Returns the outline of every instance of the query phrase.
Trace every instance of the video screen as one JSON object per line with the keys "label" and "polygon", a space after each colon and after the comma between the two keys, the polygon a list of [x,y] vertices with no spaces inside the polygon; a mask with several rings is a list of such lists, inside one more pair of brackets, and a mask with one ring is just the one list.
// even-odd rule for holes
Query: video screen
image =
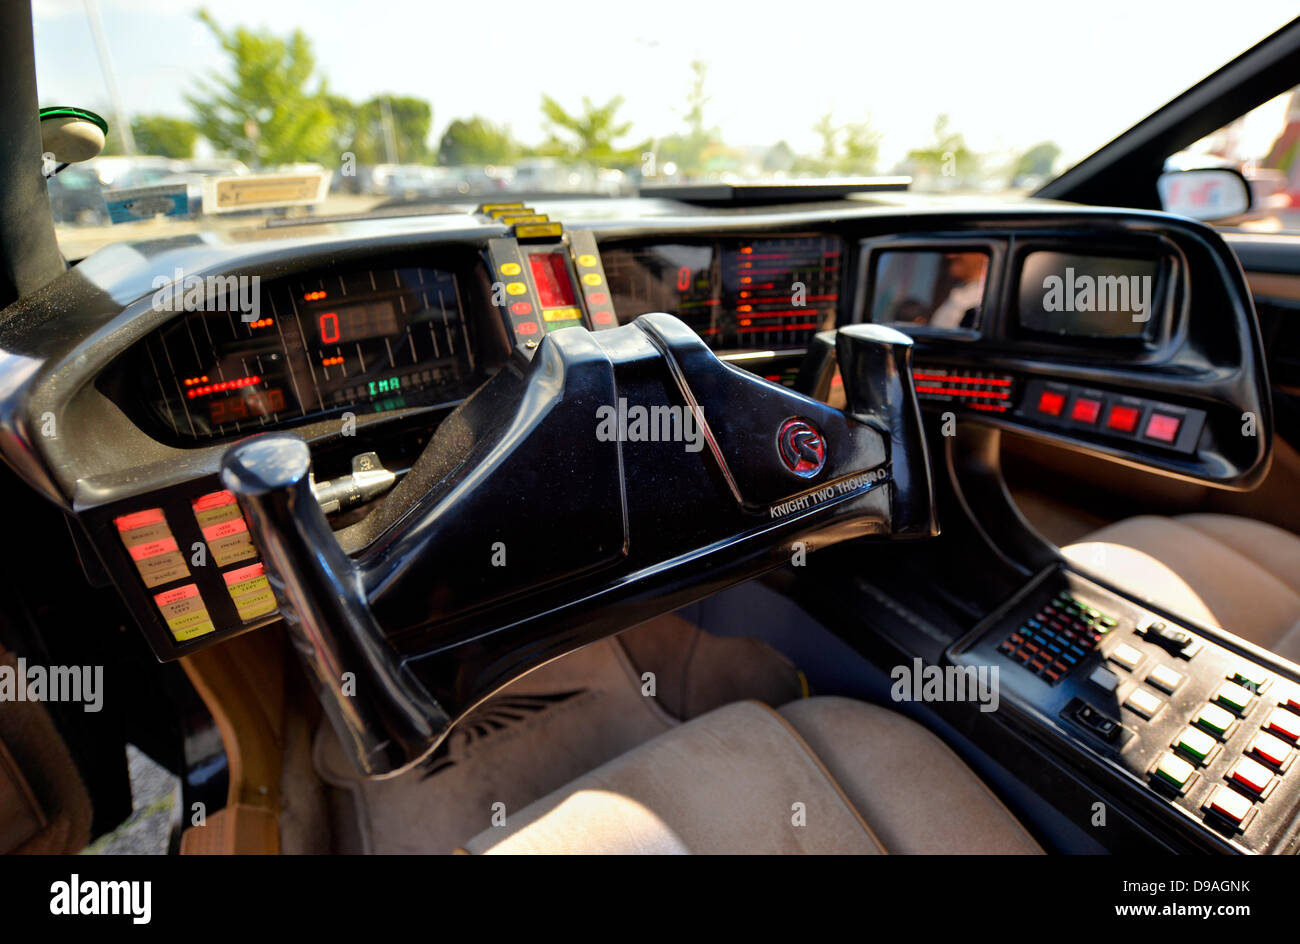
{"label": "video screen", "polygon": [[1159,260],[1085,255],[1047,251],[1033,251],[1024,258],[1019,285],[1019,324],[1026,330],[1054,335],[1118,339],[1146,337],[1158,320],[1153,316],[1158,308]]}
{"label": "video screen", "polygon": [[882,251],[876,257],[870,315],[871,322],[918,325],[950,330],[978,328],[981,321],[991,256],[982,250],[966,250],[951,252],[911,249]]}

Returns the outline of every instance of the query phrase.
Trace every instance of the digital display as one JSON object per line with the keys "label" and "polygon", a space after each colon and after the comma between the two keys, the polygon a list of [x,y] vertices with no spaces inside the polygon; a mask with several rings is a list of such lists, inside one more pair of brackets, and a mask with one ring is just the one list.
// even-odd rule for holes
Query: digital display
{"label": "digital display", "polygon": [[990,261],[990,255],[982,250],[948,251],[907,249],[880,251],[875,258],[869,315],[871,322],[917,325],[949,330],[978,328],[982,318]]}
{"label": "digital display", "polygon": [[666,311],[684,320],[714,349],[787,349],[805,346],[816,331],[834,328],[838,309],[842,244],[836,236],[796,236],[697,244],[658,244],[628,248],[614,247],[603,251],[606,274],[620,318],[628,320],[648,311]]}
{"label": "digital display", "polygon": [[368,413],[459,401],[482,382],[485,371],[479,360],[477,327],[463,316],[456,273],[412,265],[408,267],[335,269],[303,277],[283,277],[263,286],[256,314],[251,319],[228,312],[189,312],[148,336],[132,353],[131,374],[139,379],[142,406],[147,403],[155,416],[159,435],[188,439],[231,436],[352,411]]}
{"label": "digital display", "polygon": [[332,307],[326,311],[319,312],[315,316],[319,342],[323,345],[351,343],[360,340],[394,334],[400,330],[396,309],[392,300],[382,300]]}
{"label": "digital display", "polygon": [[1138,339],[1146,337],[1158,320],[1153,315],[1159,307],[1159,261],[1151,258],[1109,257],[1035,250],[1025,255],[1019,281],[1019,324],[1025,330],[1055,335],[1118,339]]}
{"label": "digital display", "polygon": [[209,404],[210,422],[215,426],[246,419],[260,417],[280,412],[285,408],[285,398],[282,390],[278,388],[266,390],[247,389],[239,394],[212,400]]}
{"label": "digital display", "polygon": [[528,257],[530,268],[541,305],[543,309],[548,309],[574,306],[576,302],[575,294],[569,275],[564,253],[536,253]]}

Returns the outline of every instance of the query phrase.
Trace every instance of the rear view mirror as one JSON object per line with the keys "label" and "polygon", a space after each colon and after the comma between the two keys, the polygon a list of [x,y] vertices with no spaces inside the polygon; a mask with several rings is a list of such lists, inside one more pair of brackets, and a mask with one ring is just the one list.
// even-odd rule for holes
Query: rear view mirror
{"label": "rear view mirror", "polygon": [[1157,179],[1157,188],[1163,210],[1201,221],[1217,221],[1242,215],[1251,208],[1251,195],[1249,183],[1239,171],[1229,168],[1201,168],[1197,169],[1166,171]]}

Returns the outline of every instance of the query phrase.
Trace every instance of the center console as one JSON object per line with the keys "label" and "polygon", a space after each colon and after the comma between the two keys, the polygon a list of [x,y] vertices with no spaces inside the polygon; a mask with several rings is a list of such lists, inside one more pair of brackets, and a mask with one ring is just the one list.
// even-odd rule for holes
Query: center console
{"label": "center console", "polygon": [[1249,853],[1295,853],[1300,837],[1300,767],[1295,762],[1300,734],[1300,687],[1279,669],[1226,638],[1211,638],[1058,565],[1041,572],[1026,587],[946,651],[948,671],[997,666],[1000,708],[1067,750],[1081,751],[1123,783],[1143,806],[1154,804],[1177,822],[1173,829],[1195,831],[1202,847]]}

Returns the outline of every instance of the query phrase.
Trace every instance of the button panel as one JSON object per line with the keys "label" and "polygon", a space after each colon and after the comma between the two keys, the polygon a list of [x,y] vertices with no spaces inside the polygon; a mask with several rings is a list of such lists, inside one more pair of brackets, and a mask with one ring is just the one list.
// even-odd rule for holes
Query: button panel
{"label": "button panel", "polygon": [[1120,393],[1054,381],[1038,379],[1027,382],[1022,403],[1016,414],[1038,425],[1060,427],[1090,433],[1093,438],[1126,440],[1146,445],[1159,450],[1170,450],[1187,454],[1194,453],[1206,420],[1206,411]]}
{"label": "button panel", "polygon": [[1068,591],[1055,596],[1030,616],[998,646],[998,650],[1054,686],[1086,656],[1117,623],[1116,619],[1077,600]]}
{"label": "button panel", "polygon": [[[1090,754],[1094,762],[1122,769],[1183,814],[1166,827],[1194,830],[1247,852],[1275,852],[1293,831],[1290,821],[1300,807],[1300,684],[1225,647],[1212,638],[1063,570],[1038,577],[1039,590],[1032,585],[971,633],[972,661],[979,664],[1002,663],[1001,698],[1029,706],[1036,717],[1052,719],[1056,735]],[[1047,615],[1045,606],[1064,603],[1067,594],[1077,604],[1071,611],[1091,625],[1100,637],[1066,676],[1051,685],[1029,664],[1006,628],[1013,625],[1020,640],[1029,618]],[[960,662],[961,644],[949,652]],[[1113,625],[1099,623],[1103,614]]]}

